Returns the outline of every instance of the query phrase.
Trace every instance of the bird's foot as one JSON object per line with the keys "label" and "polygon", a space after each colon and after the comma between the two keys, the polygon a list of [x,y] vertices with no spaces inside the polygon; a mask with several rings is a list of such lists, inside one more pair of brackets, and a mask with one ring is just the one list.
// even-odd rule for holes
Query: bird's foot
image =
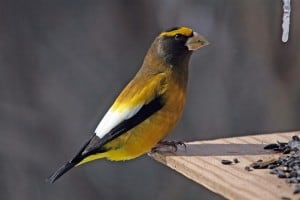
{"label": "bird's foot", "polygon": [[183,146],[186,151],[186,146],[184,142],[180,141],[162,141],[158,142],[151,150],[151,153],[164,152],[176,152],[178,150],[178,146]]}

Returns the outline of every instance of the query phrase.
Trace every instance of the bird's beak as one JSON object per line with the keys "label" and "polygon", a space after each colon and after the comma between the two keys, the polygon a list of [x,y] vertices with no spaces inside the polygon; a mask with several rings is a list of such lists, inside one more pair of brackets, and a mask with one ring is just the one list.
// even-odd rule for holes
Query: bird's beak
{"label": "bird's beak", "polygon": [[190,51],[193,51],[205,46],[209,44],[209,42],[202,36],[195,32],[193,32],[193,36],[188,39],[185,45],[187,46]]}

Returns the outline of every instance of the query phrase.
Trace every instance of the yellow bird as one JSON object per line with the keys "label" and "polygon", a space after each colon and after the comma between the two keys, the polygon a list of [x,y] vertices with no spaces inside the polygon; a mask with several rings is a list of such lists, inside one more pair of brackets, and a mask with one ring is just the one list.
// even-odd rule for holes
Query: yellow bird
{"label": "yellow bird", "polygon": [[150,151],[156,145],[171,145],[162,141],[175,126],[182,114],[186,99],[186,93],[188,77],[188,68],[190,57],[193,51],[208,45],[208,41],[188,27],[176,27],[161,33],[155,39],[145,57],[142,66],[135,76],[123,90],[97,126],[95,132],[74,157],[46,180],[52,183],[65,173],[75,166],[98,159],[105,158],[115,161],[127,160],[135,158]]}

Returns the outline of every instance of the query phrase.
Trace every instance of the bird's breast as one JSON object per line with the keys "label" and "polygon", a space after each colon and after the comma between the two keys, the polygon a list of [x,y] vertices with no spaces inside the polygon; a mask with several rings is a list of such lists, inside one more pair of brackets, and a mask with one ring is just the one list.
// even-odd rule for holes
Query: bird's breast
{"label": "bird's breast", "polygon": [[160,110],[155,113],[138,125],[132,129],[125,133],[120,137],[110,143],[107,147],[111,146],[112,147],[118,146],[119,148],[109,152],[107,152],[108,156],[106,157],[111,160],[126,160],[134,158],[139,156],[145,153],[150,151],[152,147],[165,138],[170,131],[174,128],[180,118],[182,114],[186,99],[186,85],[180,84],[174,80],[170,80],[167,84],[165,92],[163,96],[164,100],[164,106]]}

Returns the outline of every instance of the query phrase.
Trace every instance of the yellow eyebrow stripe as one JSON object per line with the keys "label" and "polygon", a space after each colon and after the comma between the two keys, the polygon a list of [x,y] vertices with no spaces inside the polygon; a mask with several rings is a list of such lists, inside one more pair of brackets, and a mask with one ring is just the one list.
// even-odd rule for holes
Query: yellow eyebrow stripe
{"label": "yellow eyebrow stripe", "polygon": [[188,37],[192,35],[193,31],[193,30],[187,27],[180,27],[180,28],[173,30],[165,32],[163,32],[159,35],[162,36],[167,36],[172,37],[176,35],[176,34],[180,34]]}

